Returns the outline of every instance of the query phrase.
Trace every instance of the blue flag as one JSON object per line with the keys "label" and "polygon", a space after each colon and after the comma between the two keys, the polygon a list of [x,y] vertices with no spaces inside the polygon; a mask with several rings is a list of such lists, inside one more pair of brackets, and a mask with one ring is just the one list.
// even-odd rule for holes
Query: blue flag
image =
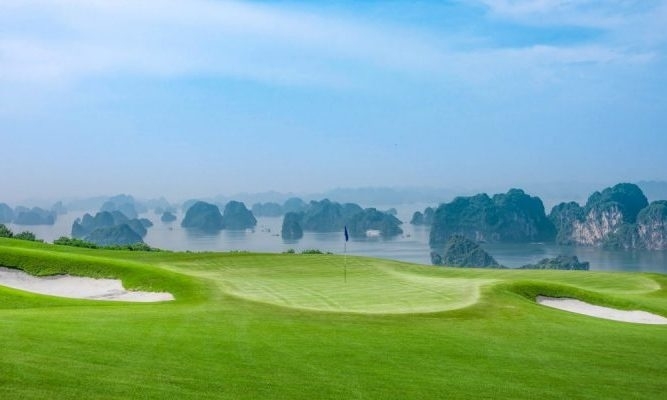
{"label": "blue flag", "polygon": [[349,236],[348,231],[346,225],[344,228],[344,235],[346,243],[348,240],[349,242]]}

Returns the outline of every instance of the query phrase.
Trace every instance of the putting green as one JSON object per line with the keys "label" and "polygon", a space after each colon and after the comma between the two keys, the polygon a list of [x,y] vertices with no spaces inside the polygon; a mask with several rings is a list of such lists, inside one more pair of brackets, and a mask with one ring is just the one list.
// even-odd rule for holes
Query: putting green
{"label": "putting green", "polygon": [[353,258],[345,268],[340,259],[323,265],[320,260],[316,266],[303,261],[303,256],[292,260],[283,257],[282,263],[269,267],[259,264],[230,267],[225,263],[200,263],[201,270],[195,272],[191,268],[188,273],[214,281],[223,293],[242,299],[273,305],[314,311],[386,314],[429,313],[463,308],[478,302],[481,286],[496,281],[492,279],[472,278],[453,278],[420,274],[409,270],[400,273],[375,260],[368,260]]}

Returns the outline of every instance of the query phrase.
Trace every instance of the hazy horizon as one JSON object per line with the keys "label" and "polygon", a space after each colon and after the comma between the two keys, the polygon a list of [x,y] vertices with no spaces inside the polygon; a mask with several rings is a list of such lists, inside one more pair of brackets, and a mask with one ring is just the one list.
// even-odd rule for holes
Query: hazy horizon
{"label": "hazy horizon", "polygon": [[[179,207],[187,201],[200,200],[223,205],[232,200],[244,202],[248,208],[257,203],[282,203],[292,197],[298,197],[306,201],[327,199],[343,203],[349,202],[358,204],[364,207],[378,207],[411,206],[414,211],[419,211],[427,206],[437,206],[451,201],[457,196],[470,196],[482,193],[492,196],[499,193],[505,193],[511,189],[522,189],[529,195],[538,197],[543,201],[547,215],[552,207],[562,202],[576,201],[583,206],[592,193],[623,182],[604,183],[557,182],[552,184],[536,183],[524,185],[500,186],[473,188],[452,187],[448,188],[424,187],[377,187],[333,188],[319,192],[283,192],[274,190],[257,192],[222,193],[172,198],[163,195],[143,196],[128,192],[104,193],[88,196],[64,196],[45,198],[26,198],[8,202],[6,198],[0,198],[0,203],[6,203],[13,207],[20,206],[50,208],[57,202],[63,202],[66,208],[74,206],[71,211],[94,211],[110,198],[119,195],[130,195],[139,203],[148,204],[163,199],[173,206]],[[650,201],[667,199],[667,181],[643,181],[636,182]],[[82,204],[97,204],[96,206],[80,208]]]}
{"label": "hazy horizon", "polygon": [[256,2],[193,0],[88,2],[82,1],[11,0],[0,3],[0,170],[0,202],[17,203],[31,199],[65,199],[125,193],[142,198],[166,197],[170,201],[257,192],[318,193],[337,188],[390,187],[450,188],[462,191],[503,191],[516,186],[540,196],[534,188],[571,183],[578,190],[599,190],[615,182],[667,181],[667,30],[667,1],[562,1],[494,0],[362,2],[344,1],[302,2]]}

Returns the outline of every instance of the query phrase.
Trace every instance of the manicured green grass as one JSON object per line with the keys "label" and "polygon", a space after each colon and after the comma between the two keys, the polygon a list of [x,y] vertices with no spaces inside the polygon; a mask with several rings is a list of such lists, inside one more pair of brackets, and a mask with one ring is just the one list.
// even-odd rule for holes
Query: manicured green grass
{"label": "manicured green grass", "polygon": [[641,309],[667,316],[667,277],[659,274],[454,269],[417,266],[400,262],[354,257],[347,257],[347,283],[343,279],[344,257],[332,255],[196,253],[151,253],[92,250],[0,239],[0,265],[22,268],[34,274],[68,273],[88,276],[121,278],[128,288],[173,292],[176,302],[138,304],[64,299],[37,295],[0,287],[0,399],[218,398],[267,399],[387,398],[514,399],[663,399],[667,390],[667,326],[650,326],[602,320],[539,306],[533,300],[537,294],[569,296],[626,309]]}

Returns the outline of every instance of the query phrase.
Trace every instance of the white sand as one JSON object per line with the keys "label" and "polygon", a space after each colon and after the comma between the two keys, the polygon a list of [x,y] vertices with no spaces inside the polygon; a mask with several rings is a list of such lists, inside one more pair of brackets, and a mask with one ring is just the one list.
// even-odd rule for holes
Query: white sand
{"label": "white sand", "polygon": [[124,289],[120,280],[108,279],[98,279],[65,275],[60,275],[45,277],[38,277],[30,275],[20,270],[0,267],[0,285],[35,293],[63,297],[97,300],[127,301],[134,302],[154,302],[175,300],[171,293],[128,291]]}
{"label": "white sand", "polygon": [[667,318],[658,315],[643,311],[627,311],[614,309],[606,307],[598,306],[583,302],[579,300],[568,298],[555,298],[539,296],[536,299],[539,304],[563,310],[586,315],[601,318],[618,321],[645,324],[667,324]]}

